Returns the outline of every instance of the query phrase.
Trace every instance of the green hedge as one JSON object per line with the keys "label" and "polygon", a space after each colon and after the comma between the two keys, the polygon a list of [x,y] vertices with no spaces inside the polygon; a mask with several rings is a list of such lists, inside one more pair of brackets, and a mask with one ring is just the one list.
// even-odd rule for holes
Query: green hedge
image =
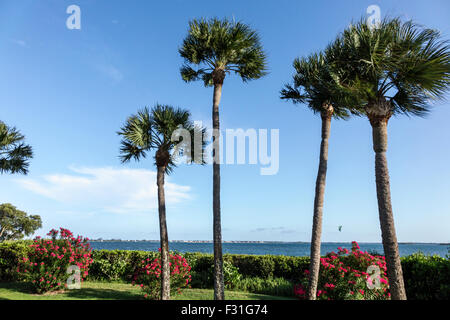
{"label": "green hedge", "polygon": [[449,257],[446,259],[439,256],[427,256],[421,253],[417,253],[401,259],[407,297],[410,299],[425,300],[450,300],[450,261]]}
{"label": "green hedge", "polygon": [[140,261],[144,260],[148,258],[153,259],[160,255],[158,252],[146,251],[118,250],[94,250],[92,255],[93,261],[89,269],[89,273],[88,280],[112,281],[117,280],[130,281],[133,276]]}
{"label": "green hedge", "polygon": [[[245,277],[274,278],[283,278],[294,281],[298,281],[303,275],[305,269],[308,269],[309,265],[309,257],[296,257],[286,256],[264,255],[251,255],[229,254],[224,254],[224,260],[230,262],[239,269],[239,272]],[[213,263],[213,254],[195,253],[186,252],[184,255],[191,266],[193,271],[201,273],[202,272],[207,272],[210,267]]]}
{"label": "green hedge", "polygon": [[16,271],[18,264],[18,260],[28,255],[28,253],[30,250],[29,246],[33,242],[30,240],[22,240],[18,241],[8,241],[0,242],[0,281],[13,281],[18,280],[18,276]]}
{"label": "green hedge", "polygon": [[[225,254],[223,259],[237,267],[243,279],[232,285],[235,289],[257,293],[281,293],[286,294],[291,286],[299,281],[304,276],[304,270],[309,267],[309,257],[300,257],[265,255],[245,255]],[[424,300],[431,299],[443,299],[448,300],[450,296],[450,259],[437,256],[428,256],[421,254],[413,254],[413,255],[401,258],[403,271],[408,298]],[[88,280],[111,281],[118,280],[129,282],[139,261],[148,258],[154,259],[160,254],[156,252],[122,250],[93,250],[93,263],[90,268]],[[27,255],[31,241],[0,242],[0,281],[17,281],[16,267],[18,259]],[[211,267],[213,263],[213,254],[189,253],[183,254],[192,268],[192,287],[207,288],[212,287],[211,276]]]}
{"label": "green hedge", "polygon": [[275,296],[281,296],[285,297],[294,296],[294,292],[293,287],[294,287],[294,283],[284,278],[269,278],[249,277],[245,277],[239,281],[233,289],[239,291],[243,291],[247,292],[263,294]]}

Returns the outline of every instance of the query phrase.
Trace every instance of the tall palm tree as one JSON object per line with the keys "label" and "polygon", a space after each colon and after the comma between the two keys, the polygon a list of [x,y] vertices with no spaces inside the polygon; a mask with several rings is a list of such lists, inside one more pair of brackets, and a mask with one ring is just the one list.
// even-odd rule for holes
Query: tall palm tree
{"label": "tall palm tree", "polygon": [[[183,80],[187,82],[203,80],[205,86],[214,86],[212,117],[214,135],[213,144],[214,153],[213,160],[213,227],[214,249],[214,297],[218,300],[224,300],[223,262],[222,253],[221,218],[220,205],[220,169],[219,138],[220,134],[219,107],[224,79],[228,73],[237,73],[244,82],[254,79],[258,79],[266,74],[266,57],[261,45],[258,34],[248,26],[240,22],[231,22],[225,19],[221,20],[215,18],[208,20],[201,19],[190,21],[188,34],[184,40],[182,46],[179,50],[180,55],[184,58],[185,62],[180,71]],[[190,66],[195,65],[196,69]]]}
{"label": "tall palm tree", "polygon": [[[169,253],[169,244],[166,220],[166,212],[164,186],[164,181],[165,175],[171,173],[176,165],[175,159],[183,150],[185,155],[190,162],[203,162],[203,153],[204,147],[203,136],[206,130],[193,125],[190,119],[190,112],[182,109],[176,109],[170,106],[157,104],[151,111],[147,108],[142,109],[135,115],[130,116],[118,133],[122,138],[120,151],[121,155],[121,159],[124,164],[132,159],[138,161],[142,158],[146,158],[149,151],[155,150],[154,160],[157,168],[158,205],[160,228],[161,258],[161,299],[166,300],[170,299],[170,276]],[[172,138],[174,131],[181,128],[187,130],[190,139],[185,140],[175,139]],[[196,148],[200,146],[193,146],[195,136],[201,135],[200,153],[196,152],[195,157],[190,153]]]}
{"label": "tall palm tree", "polygon": [[28,173],[29,161],[33,156],[32,147],[24,143],[25,137],[14,127],[9,127],[0,120],[0,173],[9,173],[16,174],[14,173],[26,174]]}
{"label": "tall palm tree", "polygon": [[330,71],[329,65],[333,56],[335,48],[340,48],[334,44],[331,44],[324,53],[313,54],[305,58],[298,58],[294,60],[293,65],[295,69],[295,73],[293,77],[293,85],[287,84],[281,91],[281,99],[291,100],[295,104],[299,103],[304,104],[316,114],[321,116],[322,123],[320,152],[318,173],[316,181],[314,205],[311,243],[309,284],[307,291],[308,299],[314,300],[316,296],[320,264],[320,251],[322,227],[322,219],[327,169],[328,155],[328,145],[332,118],[339,119],[347,119],[353,111],[344,108],[345,102],[345,95],[336,82],[336,74]]}
{"label": "tall palm tree", "polygon": [[392,115],[423,116],[430,110],[429,104],[434,100],[442,99],[449,86],[450,78],[450,52],[448,42],[442,40],[438,31],[420,27],[410,21],[406,22],[396,19],[384,19],[377,28],[369,27],[363,19],[345,30],[342,36],[342,56],[335,60],[335,66],[347,73],[342,84],[343,88],[354,95],[362,112],[366,115],[372,127],[375,162],[376,187],[383,246],[386,257],[388,278],[393,299],[407,299],[403,279],[391,201],[390,184],[386,154],[387,150],[387,124]]}

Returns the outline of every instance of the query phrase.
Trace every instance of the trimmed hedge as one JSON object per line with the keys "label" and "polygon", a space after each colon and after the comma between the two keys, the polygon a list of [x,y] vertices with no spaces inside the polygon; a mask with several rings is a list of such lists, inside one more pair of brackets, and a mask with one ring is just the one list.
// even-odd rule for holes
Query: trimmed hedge
{"label": "trimmed hedge", "polygon": [[93,262],[89,269],[89,273],[88,280],[107,281],[121,280],[131,282],[133,276],[141,261],[147,259],[154,260],[159,254],[159,252],[145,251],[119,250],[93,250],[92,254]]}
{"label": "trimmed hedge", "polygon": [[[243,278],[235,285],[235,289],[258,293],[277,292],[286,294],[289,290],[289,284],[296,284],[304,275],[304,270],[309,268],[309,257],[300,257],[265,255],[246,255],[224,254],[224,260],[236,266]],[[408,299],[429,300],[433,299],[446,300],[450,299],[450,259],[437,256],[428,256],[419,253],[401,258],[406,289]],[[90,267],[88,279],[100,281],[130,281],[140,261],[148,258],[153,259],[159,256],[159,252],[123,250],[94,250],[92,256],[94,261]],[[15,271],[17,267],[17,261],[28,254],[30,241],[19,240],[0,243],[0,281],[15,281],[19,280]],[[192,287],[205,288],[213,287],[210,280],[211,267],[213,264],[213,255],[209,254],[188,252],[183,255],[191,266],[192,282]]]}
{"label": "trimmed hedge", "polygon": [[263,294],[275,296],[281,296],[285,297],[294,296],[294,284],[290,281],[283,278],[270,278],[248,277],[244,277],[233,289],[235,290],[247,292]]}
{"label": "trimmed hedge", "polygon": [[450,255],[446,259],[436,255],[434,256],[427,256],[421,253],[417,253],[401,259],[407,297],[410,299],[425,300],[450,300]]}
{"label": "trimmed hedge", "polygon": [[8,241],[0,242],[0,281],[12,281],[19,280],[16,270],[18,266],[18,261],[23,257],[28,256],[28,253],[31,251],[29,246],[34,242],[30,240],[20,240],[18,241]]}
{"label": "trimmed hedge", "polygon": [[[228,261],[230,262],[239,269],[239,273],[245,277],[272,278],[283,278],[294,281],[298,281],[304,276],[304,270],[309,268],[309,257],[276,256],[274,255],[251,255],[229,254],[224,254],[224,261]],[[207,272],[210,267],[213,263],[213,255],[211,254],[187,252],[183,254],[191,266],[193,271],[200,273]]]}

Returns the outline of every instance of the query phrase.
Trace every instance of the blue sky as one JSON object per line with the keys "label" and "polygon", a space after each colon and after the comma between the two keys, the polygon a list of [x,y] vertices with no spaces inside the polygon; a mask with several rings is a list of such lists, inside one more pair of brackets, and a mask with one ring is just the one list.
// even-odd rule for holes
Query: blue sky
{"label": "blue sky", "polygon": [[[320,119],[303,106],[296,106],[279,100],[279,89],[292,77],[292,59],[321,49],[351,22],[365,14],[367,7],[373,4],[380,6],[382,15],[400,16],[439,30],[450,40],[450,3],[446,1],[227,1],[227,5],[212,1],[77,1],[0,1],[0,119],[25,134],[35,153],[28,176],[1,175],[0,180],[0,203],[11,203],[31,214],[41,214],[44,226],[37,234],[42,235],[52,228],[62,226],[92,238],[158,239],[155,174],[152,160],[122,165],[118,159],[119,139],[116,132],[128,116],[144,106],[151,106],[158,102],[190,109],[194,119],[210,122],[212,89],[203,87],[201,83],[185,84],[178,73],[182,62],[177,51],[186,33],[189,19],[201,17],[233,17],[250,25],[258,31],[267,54],[270,73],[262,79],[244,84],[234,75],[225,80],[221,105],[221,128],[280,129],[280,167],[277,175],[261,176],[257,165],[222,165],[222,212],[224,240],[263,240],[310,241],[314,192],[320,141]],[[450,158],[448,120],[450,116],[450,102],[440,102],[427,118],[393,118],[389,124],[389,159],[393,205],[399,241],[450,242],[450,171],[448,165]],[[366,119],[332,122],[323,231],[323,241],[361,241],[379,242],[381,238],[377,210],[370,125]],[[167,179],[169,239],[212,239],[212,166],[182,166]],[[81,7],[81,30],[66,29],[67,8],[71,3]]]}

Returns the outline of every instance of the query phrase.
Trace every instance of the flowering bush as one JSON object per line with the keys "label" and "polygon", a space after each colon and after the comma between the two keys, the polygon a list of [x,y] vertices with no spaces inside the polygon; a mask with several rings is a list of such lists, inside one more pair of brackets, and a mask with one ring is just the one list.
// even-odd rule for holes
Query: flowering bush
{"label": "flowering bush", "polygon": [[[241,282],[242,276],[239,271],[238,267],[234,266],[230,261],[224,260],[223,263],[223,268],[224,284],[226,289],[232,289],[236,288],[239,283]],[[214,285],[214,263],[211,263],[205,274],[200,275],[204,277],[203,282],[208,285],[206,286],[211,289]],[[198,278],[198,274],[194,274],[194,277]]]}
{"label": "flowering bush", "polygon": [[[147,299],[160,299],[161,287],[161,267],[160,258],[156,258],[152,261],[148,258],[141,261],[140,266],[133,278],[132,285],[139,285],[142,289],[144,293],[144,297]],[[184,257],[178,254],[169,253],[170,277],[170,286],[171,296],[177,293],[181,293],[181,288],[188,287],[191,280],[191,276],[190,274],[191,268]]]}
{"label": "flowering bush", "polygon": [[[320,266],[318,287],[317,292],[317,299],[324,300],[342,300],[346,299],[357,300],[385,300],[390,298],[390,294],[388,290],[388,281],[386,275],[386,264],[384,256],[370,254],[366,251],[361,251],[357,242],[352,242],[352,247],[351,251],[338,247],[338,253],[332,252],[320,259],[321,264]],[[294,287],[295,295],[301,299],[305,299],[308,280],[309,271],[305,269],[305,277],[301,284]]]}
{"label": "flowering bush", "polygon": [[32,283],[34,289],[37,293],[41,293],[66,288],[69,277],[68,270],[69,265],[79,267],[80,273],[79,281],[83,281],[88,274],[89,266],[92,262],[91,253],[92,250],[88,242],[89,239],[79,236],[75,238],[70,230],[62,228],[58,231],[53,229],[47,234],[52,239],[43,239],[37,236],[34,240],[34,243],[30,245],[31,252],[20,260],[18,266],[17,271],[23,278]]}

